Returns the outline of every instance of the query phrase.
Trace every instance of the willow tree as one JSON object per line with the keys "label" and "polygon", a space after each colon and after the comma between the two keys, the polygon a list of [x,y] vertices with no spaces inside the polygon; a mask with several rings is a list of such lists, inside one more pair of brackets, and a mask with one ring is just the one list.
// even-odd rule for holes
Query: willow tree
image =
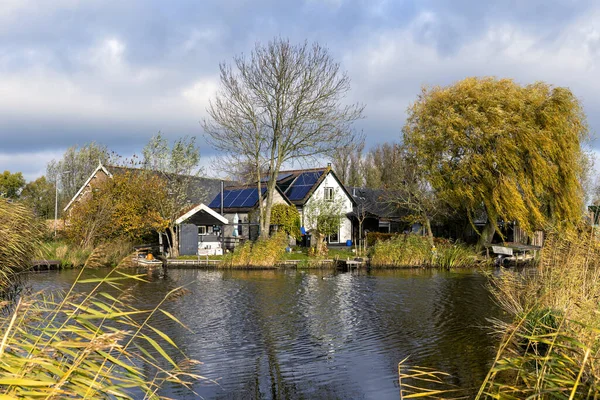
{"label": "willow tree", "polygon": [[580,180],[583,171],[581,142],[587,135],[587,125],[581,104],[568,89],[549,85],[543,82],[522,86],[509,79],[481,78],[468,78],[451,86],[424,89],[414,104],[409,108],[407,121],[403,131],[405,145],[422,164],[426,177],[440,198],[456,208],[466,210],[472,226],[475,213],[483,208],[487,215],[487,223],[480,235],[479,246],[489,243],[498,227],[498,220],[515,221],[526,231],[531,232],[550,222],[560,227],[573,224],[581,215],[583,195]]}
{"label": "willow tree", "polygon": [[349,145],[355,138],[351,124],[362,116],[363,106],[356,104],[345,104],[344,99],[350,89],[350,79],[333,59],[328,50],[318,44],[307,44],[293,45],[289,41],[278,38],[265,45],[257,44],[249,57],[239,56],[234,58],[234,68],[226,64],[220,64],[220,88],[207,110],[209,118],[202,123],[208,140],[217,150],[222,151],[238,162],[252,167],[255,182],[259,194],[266,185],[266,200],[259,205],[261,237],[268,236],[277,176],[285,163],[330,155],[337,148]]}

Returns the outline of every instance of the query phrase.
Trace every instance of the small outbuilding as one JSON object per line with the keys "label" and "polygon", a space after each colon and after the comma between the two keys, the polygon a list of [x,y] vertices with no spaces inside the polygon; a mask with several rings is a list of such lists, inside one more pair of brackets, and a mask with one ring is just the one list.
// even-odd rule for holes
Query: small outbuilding
{"label": "small outbuilding", "polygon": [[184,213],[175,221],[177,226],[177,233],[179,236],[179,255],[222,254],[224,247],[224,227],[229,224],[228,219],[222,216],[208,207],[204,204],[198,204]]}

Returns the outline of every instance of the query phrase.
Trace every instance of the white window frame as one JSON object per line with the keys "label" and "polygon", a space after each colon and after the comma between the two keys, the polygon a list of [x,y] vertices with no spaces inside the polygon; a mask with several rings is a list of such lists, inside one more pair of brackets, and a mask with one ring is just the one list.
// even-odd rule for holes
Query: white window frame
{"label": "white window frame", "polygon": [[333,202],[334,201],[335,193],[334,188],[332,187],[325,187],[324,190],[324,197],[325,201]]}
{"label": "white window frame", "polygon": [[203,236],[203,235],[207,235],[208,232],[207,231],[206,226],[200,225],[202,226],[198,226],[198,235]]}

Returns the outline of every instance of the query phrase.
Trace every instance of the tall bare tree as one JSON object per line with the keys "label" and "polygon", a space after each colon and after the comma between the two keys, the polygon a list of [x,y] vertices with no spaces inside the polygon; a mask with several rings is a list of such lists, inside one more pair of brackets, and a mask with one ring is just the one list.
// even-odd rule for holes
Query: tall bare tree
{"label": "tall bare tree", "polygon": [[[234,58],[233,67],[224,63],[220,64],[220,90],[207,108],[209,118],[202,121],[207,139],[216,149],[225,152],[235,160],[253,166],[258,193],[266,186],[266,202],[259,202],[261,234],[263,238],[269,235],[270,218],[277,177],[284,163],[329,155],[337,148],[346,146],[354,141],[356,136],[352,129],[353,122],[362,117],[364,106],[357,104],[344,104],[343,101],[350,89],[350,79],[333,59],[327,49],[316,43],[295,45],[284,39],[277,38],[265,45],[257,44],[248,58],[243,55]],[[263,174],[263,169],[267,169],[266,180]]]}
{"label": "tall bare tree", "polygon": [[362,176],[361,172],[362,164],[362,154],[365,145],[363,137],[350,145],[338,148],[331,157],[333,169],[338,177],[344,185],[351,186],[362,186]]}
{"label": "tall bare tree", "polygon": [[170,147],[168,141],[160,132],[153,136],[143,150],[143,168],[151,174],[157,174],[166,182],[168,195],[155,198],[156,200],[160,215],[167,223],[166,229],[171,239],[169,243],[171,257],[179,256],[179,245],[177,235],[175,231],[175,221],[186,206],[190,206],[193,199],[199,199],[205,195],[196,183],[200,170],[199,164],[200,160],[199,149],[195,141],[195,137],[185,137],[175,140]]}

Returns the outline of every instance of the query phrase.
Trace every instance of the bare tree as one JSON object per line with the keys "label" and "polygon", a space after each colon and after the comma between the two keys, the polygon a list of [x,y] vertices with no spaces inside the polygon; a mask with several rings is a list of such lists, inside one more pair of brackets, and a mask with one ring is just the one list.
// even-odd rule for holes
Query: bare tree
{"label": "bare tree", "polygon": [[416,159],[409,154],[403,146],[397,146],[393,172],[388,175],[386,188],[384,198],[387,202],[407,213],[407,218],[414,222],[421,223],[430,242],[433,246],[433,234],[431,226],[431,220],[447,213],[447,209],[446,204],[441,201],[436,194],[430,184],[424,177],[423,172]]}
{"label": "bare tree", "polygon": [[[225,63],[220,64],[220,90],[207,108],[209,118],[202,122],[208,142],[218,150],[223,151],[236,160],[254,168],[255,180],[259,194],[266,185],[266,202],[259,202],[261,238],[269,235],[270,218],[277,177],[285,162],[329,155],[336,149],[354,142],[356,136],[352,129],[353,122],[362,117],[364,106],[357,104],[344,105],[342,101],[350,89],[350,79],[333,60],[327,49],[316,43],[295,45],[284,39],[277,38],[265,45],[257,44],[248,58],[243,55],[234,58],[234,69]],[[264,180],[264,168],[268,171]]]}
{"label": "bare tree", "polygon": [[191,205],[192,199],[200,199],[206,194],[196,183],[199,174],[201,170],[199,166],[200,158],[199,149],[196,144],[194,137],[185,137],[175,140],[170,148],[168,140],[167,140],[160,132],[153,136],[144,148],[142,165],[144,170],[151,174],[158,174],[166,183],[168,196],[157,196],[156,200],[160,215],[168,222],[166,229],[169,234],[166,239],[172,238],[169,244],[171,257],[179,256],[179,244],[177,235],[175,231],[175,221],[185,207]]}
{"label": "bare tree", "polygon": [[361,172],[362,162],[362,154],[365,144],[364,137],[360,136],[355,142],[343,147],[336,149],[331,158],[334,171],[343,184],[349,186],[362,186],[362,176]]}

